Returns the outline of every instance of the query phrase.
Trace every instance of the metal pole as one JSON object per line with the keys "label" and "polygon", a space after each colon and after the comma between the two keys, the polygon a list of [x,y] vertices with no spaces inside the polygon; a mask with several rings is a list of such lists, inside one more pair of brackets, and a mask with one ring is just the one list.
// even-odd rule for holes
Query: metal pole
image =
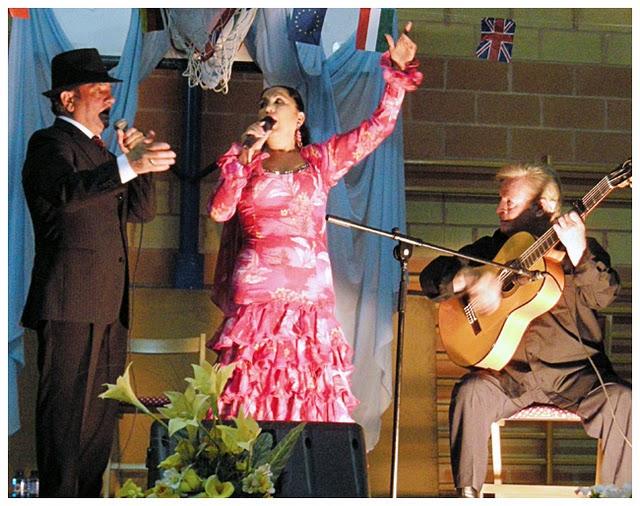
{"label": "metal pole", "polygon": [[[399,442],[400,407],[402,375],[404,334],[406,305],[408,282],[408,260],[411,256],[412,252],[412,246],[400,241],[394,249],[394,257],[400,262],[401,270],[401,274],[398,298],[398,312],[396,360],[394,388],[393,428],[392,445],[391,475],[390,480],[390,498],[397,498],[397,477]],[[398,233],[400,229],[393,229],[393,232]]]}
{"label": "metal pole", "polygon": [[186,104],[183,134],[183,153],[181,170],[173,171],[180,179],[180,239],[176,267],[174,283],[175,288],[195,289],[203,287],[203,256],[198,252],[199,228],[200,180],[197,175],[200,170],[201,107],[201,87],[189,87],[185,79],[185,100]]}
{"label": "metal pole", "polygon": [[407,264],[412,252],[413,246],[423,247],[487,265],[491,265],[520,275],[532,278],[537,277],[538,271],[529,271],[518,266],[506,265],[460,253],[456,251],[425,242],[419,239],[402,234],[398,228],[394,228],[389,232],[360,224],[347,219],[327,214],[326,218],[328,222],[340,226],[362,230],[399,241],[394,251],[394,257],[401,263],[401,275],[398,299],[398,323],[394,394],[393,425],[392,456],[391,465],[390,494],[392,498],[397,498],[397,471],[399,432],[399,420],[402,372],[402,361],[404,334],[406,301],[408,286],[408,271]]}

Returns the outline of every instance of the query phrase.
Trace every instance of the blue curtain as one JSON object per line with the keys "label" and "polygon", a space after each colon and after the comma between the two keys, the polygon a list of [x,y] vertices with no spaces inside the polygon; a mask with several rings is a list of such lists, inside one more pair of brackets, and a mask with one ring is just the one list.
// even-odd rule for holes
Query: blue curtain
{"label": "blue curtain", "polygon": [[[368,450],[372,449],[378,441],[382,414],[389,405],[392,393],[391,346],[394,334],[392,320],[399,281],[399,266],[393,256],[394,243],[389,239],[328,224],[328,237],[337,301],[337,316],[353,346],[355,370],[352,380],[353,391],[361,402],[353,417],[364,427]],[[380,54],[355,50],[353,37],[327,58],[321,46],[293,43],[287,39],[288,9],[260,9],[248,38],[247,47],[264,74],[266,85],[282,84],[296,87],[302,94],[307,111],[307,120],[313,142],[321,142],[336,133],[349,130],[371,115],[378,104],[384,85],[379,62]],[[378,149],[352,170],[330,193],[327,212],[371,226],[388,230],[396,227],[405,230],[405,212],[402,125],[400,119],[394,132]]]}
{"label": "blue curtain", "polygon": [[[53,121],[49,100],[40,94],[50,88],[50,62],[55,55],[73,48],[60,27],[51,9],[32,9],[28,19],[13,19],[9,50],[9,67],[8,71],[9,99],[8,187],[9,191],[8,250],[9,289],[8,294],[8,389],[9,435],[20,429],[19,404],[17,385],[18,374],[24,363],[23,330],[19,323],[29,285],[34,251],[32,227],[21,184],[21,173],[29,137],[37,130],[49,126]],[[113,118],[126,117],[131,124],[137,107],[137,85],[141,72],[139,68],[142,39],[138,9],[132,9],[130,29],[118,67],[111,73],[125,82],[114,86],[115,105],[112,114]],[[117,144],[112,134],[110,147],[114,152]]]}

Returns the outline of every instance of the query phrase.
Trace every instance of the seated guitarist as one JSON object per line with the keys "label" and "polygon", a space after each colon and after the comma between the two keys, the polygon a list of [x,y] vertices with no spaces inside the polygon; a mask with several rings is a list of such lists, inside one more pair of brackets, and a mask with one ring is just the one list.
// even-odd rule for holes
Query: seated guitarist
{"label": "seated guitarist", "polygon": [[[478,497],[487,472],[490,423],[509,416],[532,403],[553,404],[579,414],[587,434],[603,441],[602,483],[621,485],[631,482],[631,386],[616,375],[604,351],[602,334],[594,311],[606,307],[615,299],[620,287],[619,277],[611,267],[609,255],[594,239],[586,237],[584,223],[575,210],[560,216],[561,192],[558,177],[550,167],[536,165],[513,165],[502,168],[496,176],[500,183],[499,200],[496,211],[501,225],[492,236],[485,236],[460,251],[476,257],[493,259],[504,244],[515,232],[526,231],[537,237],[552,225],[566,255],[562,261],[565,283],[560,299],[552,309],[531,321],[510,361],[501,371],[474,368],[454,387],[449,414],[451,457],[454,483],[461,497]],[[480,269],[456,258],[440,256],[428,265],[419,276],[423,292],[431,299],[439,302],[465,293],[477,314],[489,314],[497,310],[501,301],[501,285],[494,269]],[[605,392],[593,368],[598,369],[606,388]]]}

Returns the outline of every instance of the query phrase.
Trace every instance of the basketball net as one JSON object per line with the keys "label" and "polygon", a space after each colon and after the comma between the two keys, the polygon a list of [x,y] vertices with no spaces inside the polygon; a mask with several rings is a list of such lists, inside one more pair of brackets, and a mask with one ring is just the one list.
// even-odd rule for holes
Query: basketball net
{"label": "basketball net", "polygon": [[231,77],[233,61],[255,17],[257,9],[253,8],[227,9],[167,9],[167,21],[175,49],[187,53],[188,64],[183,76],[188,77],[189,87],[200,86],[204,89],[209,89],[226,94]]}

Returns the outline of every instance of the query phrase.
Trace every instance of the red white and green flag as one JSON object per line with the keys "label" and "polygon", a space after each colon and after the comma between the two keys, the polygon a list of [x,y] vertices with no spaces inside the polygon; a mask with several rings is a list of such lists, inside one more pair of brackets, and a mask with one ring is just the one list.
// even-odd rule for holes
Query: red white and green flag
{"label": "red white and green flag", "polygon": [[384,36],[392,33],[394,13],[394,9],[380,8],[360,8],[359,19],[356,34],[356,48],[361,50],[379,52],[387,51],[388,45]]}

